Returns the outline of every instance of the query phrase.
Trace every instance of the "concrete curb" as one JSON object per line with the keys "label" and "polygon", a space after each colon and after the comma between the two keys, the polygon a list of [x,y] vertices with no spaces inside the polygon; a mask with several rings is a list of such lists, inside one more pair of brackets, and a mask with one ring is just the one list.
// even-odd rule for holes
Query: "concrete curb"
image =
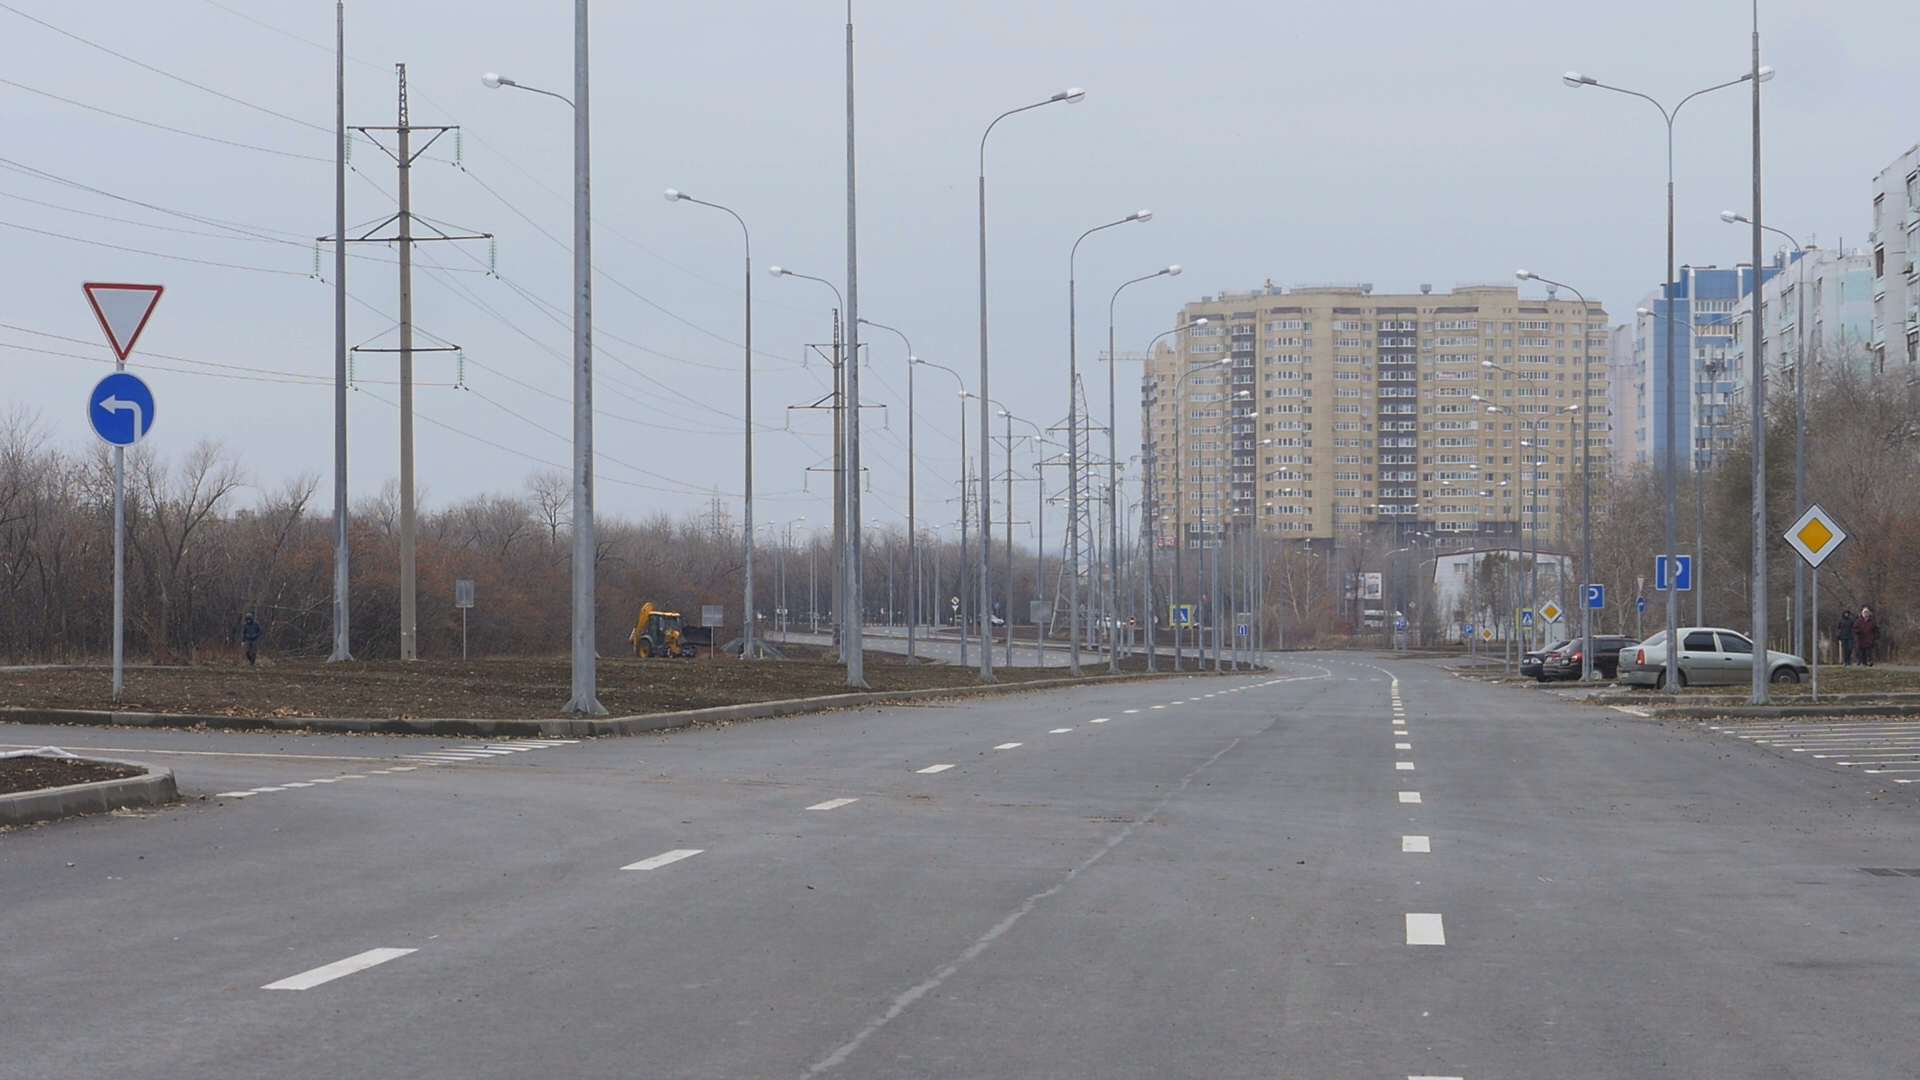
{"label": "concrete curb", "polygon": [[[799,715],[877,704],[1067,689],[1151,679],[1218,677],[1212,672],[1162,672],[1091,676],[1073,680],[1045,680],[975,686],[842,694],[608,718],[574,718],[494,720],[449,718],[429,719],[378,719],[298,717],[253,717],[20,708],[0,709],[0,721],[26,724],[184,728],[204,727],[229,730],[427,735],[473,737],[567,737],[631,735],[711,723]],[[1253,675],[1258,672],[1228,672],[1220,676]]]}
{"label": "concrete curb", "polygon": [[1835,706],[1810,704],[1790,706],[1730,706],[1646,707],[1657,719],[1790,719],[1794,718],[1920,716],[1920,706],[1876,705]]}
{"label": "concrete curb", "polygon": [[21,825],[83,815],[105,813],[122,808],[159,805],[179,800],[177,785],[172,770],[119,759],[81,757],[82,761],[141,769],[144,775],[54,788],[0,795],[0,825]]}

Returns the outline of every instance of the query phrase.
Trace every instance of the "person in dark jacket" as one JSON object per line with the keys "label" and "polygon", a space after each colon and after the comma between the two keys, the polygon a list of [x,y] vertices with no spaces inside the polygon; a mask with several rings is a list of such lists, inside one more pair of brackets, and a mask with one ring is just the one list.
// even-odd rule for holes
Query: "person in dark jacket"
{"label": "person in dark jacket", "polygon": [[1851,610],[1843,608],[1834,628],[1834,639],[1843,664],[1849,666],[1853,663],[1854,629],[1856,619]]}
{"label": "person in dark jacket", "polygon": [[245,648],[246,658],[250,666],[256,666],[257,656],[257,643],[263,632],[261,624],[257,622],[253,613],[249,612],[244,616],[241,635]]}
{"label": "person in dark jacket", "polygon": [[1872,666],[1873,649],[1877,645],[1878,635],[1877,621],[1868,607],[1863,606],[1854,624],[1853,632],[1856,651],[1863,666]]}

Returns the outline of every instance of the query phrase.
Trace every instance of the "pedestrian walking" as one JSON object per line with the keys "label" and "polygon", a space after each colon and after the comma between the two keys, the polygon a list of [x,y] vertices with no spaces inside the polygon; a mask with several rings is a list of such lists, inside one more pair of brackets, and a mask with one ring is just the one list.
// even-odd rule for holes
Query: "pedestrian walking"
{"label": "pedestrian walking", "polygon": [[1844,667],[1853,664],[1854,630],[1856,618],[1850,609],[1843,609],[1834,627],[1834,638]]}
{"label": "pedestrian walking", "polygon": [[1877,644],[1878,636],[1877,622],[1870,608],[1863,606],[1854,624],[1853,633],[1855,646],[1860,662],[1864,666],[1872,666],[1873,650]]}
{"label": "pedestrian walking", "polygon": [[256,666],[257,658],[257,643],[263,632],[262,626],[255,618],[254,614],[250,612],[245,614],[241,630],[241,637],[244,644],[246,659],[250,666]]}

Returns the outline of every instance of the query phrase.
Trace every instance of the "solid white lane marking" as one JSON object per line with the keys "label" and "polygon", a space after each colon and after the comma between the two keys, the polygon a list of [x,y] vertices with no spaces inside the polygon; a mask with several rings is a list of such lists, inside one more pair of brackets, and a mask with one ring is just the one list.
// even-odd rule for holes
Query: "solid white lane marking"
{"label": "solid white lane marking", "polygon": [[926,774],[930,774],[942,772],[957,767],[953,764],[937,764],[916,770],[917,773]]}
{"label": "solid white lane marking", "polygon": [[805,809],[819,811],[830,810],[856,802],[858,798],[835,798],[808,807]]}
{"label": "solid white lane marking", "polygon": [[385,771],[396,773],[410,771],[416,771],[418,767],[410,766],[396,766]]}
{"label": "solid white lane marking", "polygon": [[1073,729],[1069,727],[1064,727],[1060,728],[1050,729],[1049,733],[1054,734],[1067,733],[1072,731]]}
{"label": "solid white lane marking", "polygon": [[1400,742],[1395,744],[1395,750],[1411,750],[1411,744],[1407,742]]}
{"label": "solid white lane marking", "polygon": [[262,986],[266,990],[305,990],[413,953],[418,950],[410,948],[377,948]]}
{"label": "solid white lane marking", "polygon": [[1394,764],[1397,771],[1414,771],[1415,767],[1414,763],[1406,761],[1398,761]]}
{"label": "solid white lane marking", "polygon": [[628,865],[622,866],[621,870],[649,870],[667,865],[702,853],[705,849],[675,849]]}
{"label": "solid white lane marking", "polygon": [[1422,802],[1421,795],[1418,791],[1400,791],[1398,794],[1400,803],[1417,804]]}
{"label": "solid white lane marking", "polygon": [[1446,944],[1441,914],[1435,913],[1409,913],[1405,915],[1406,941],[1407,945],[1427,945],[1440,946]]}
{"label": "solid white lane marking", "polygon": [[1409,835],[1402,835],[1402,853],[1431,853],[1430,840],[1429,836]]}
{"label": "solid white lane marking", "polygon": [[365,774],[343,774],[339,779],[345,780],[366,778]]}
{"label": "solid white lane marking", "polygon": [[1006,742],[1008,743],[998,744],[993,748],[997,750],[1008,750],[1024,745],[1020,742]]}

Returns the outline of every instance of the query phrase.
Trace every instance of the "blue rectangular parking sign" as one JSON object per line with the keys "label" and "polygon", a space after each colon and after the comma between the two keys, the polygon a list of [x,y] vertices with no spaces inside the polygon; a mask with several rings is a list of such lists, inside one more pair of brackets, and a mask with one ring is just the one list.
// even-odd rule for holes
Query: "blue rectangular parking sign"
{"label": "blue rectangular parking sign", "polygon": [[[1692,557],[1688,555],[1676,555],[1678,570],[1675,575],[1674,588],[1680,591],[1691,591],[1691,567]],[[1668,561],[1666,555],[1656,557],[1656,591],[1666,591],[1668,587]]]}
{"label": "blue rectangular parking sign", "polygon": [[1601,584],[1589,584],[1586,589],[1587,607],[1591,609],[1605,609],[1605,586]]}

